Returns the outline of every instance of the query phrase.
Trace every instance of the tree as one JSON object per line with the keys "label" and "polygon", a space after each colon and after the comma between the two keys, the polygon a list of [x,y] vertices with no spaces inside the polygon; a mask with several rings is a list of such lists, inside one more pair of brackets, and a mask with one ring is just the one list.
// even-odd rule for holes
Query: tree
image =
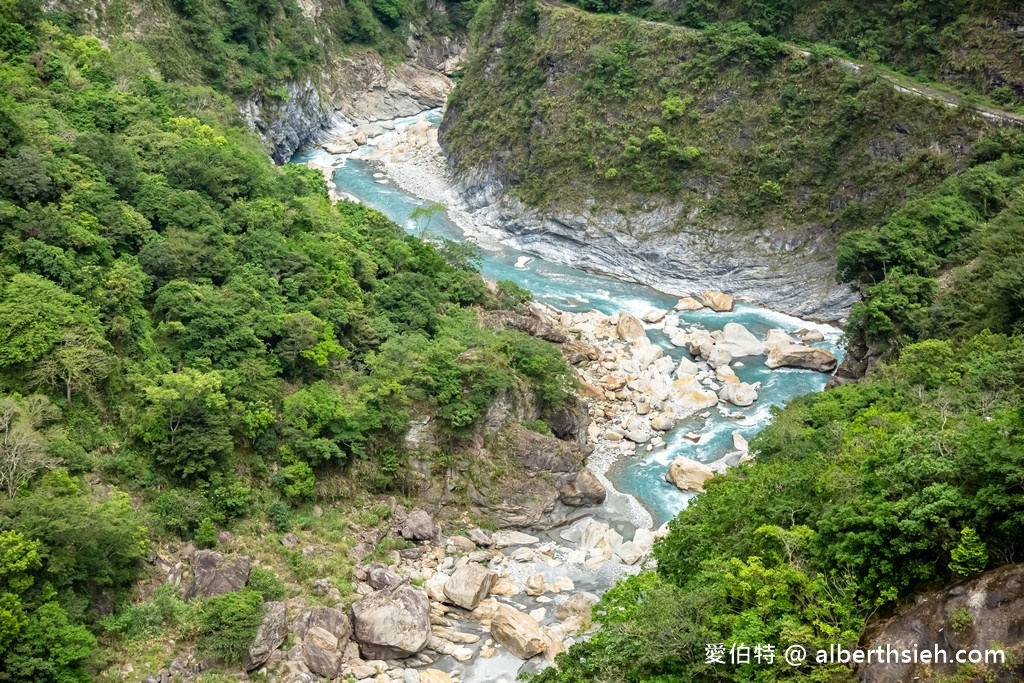
{"label": "tree", "polygon": [[70,327],[98,329],[99,324],[94,313],[87,313],[81,299],[67,292],[50,280],[28,273],[18,273],[0,292],[0,369],[30,364],[44,357],[63,336]]}
{"label": "tree", "polygon": [[0,399],[0,485],[10,499],[39,473],[54,468],[59,462],[47,452],[48,433],[43,429],[45,424],[55,419],[59,415],[46,397],[35,395],[23,399],[7,398]]}
{"label": "tree", "polygon": [[229,431],[228,402],[222,391],[222,379],[219,371],[204,372],[191,368],[185,368],[179,372],[166,373],[142,388],[145,411],[138,424],[131,427],[143,442],[153,447],[157,460],[183,478],[205,475],[212,471],[219,459],[232,452],[233,442]]}
{"label": "tree", "polygon": [[88,391],[92,390],[97,382],[109,374],[112,364],[107,352],[109,344],[94,331],[82,328],[73,328],[66,331],[59,342],[55,345],[48,355],[38,362],[30,377],[40,384],[54,387],[63,384],[67,402],[71,403],[74,386]]}
{"label": "tree", "polygon": [[950,568],[954,574],[965,577],[984,571],[988,561],[988,556],[985,546],[973,527],[964,527],[961,531],[959,541],[951,552]]}

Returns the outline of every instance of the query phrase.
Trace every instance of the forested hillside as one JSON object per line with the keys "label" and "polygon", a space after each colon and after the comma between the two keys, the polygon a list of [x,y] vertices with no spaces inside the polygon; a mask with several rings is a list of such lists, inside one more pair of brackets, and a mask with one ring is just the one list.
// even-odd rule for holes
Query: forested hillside
{"label": "forested hillside", "polygon": [[[481,329],[477,308],[521,305],[525,293],[507,285],[491,294],[472,265],[472,253],[449,244],[433,245],[408,236],[381,215],[352,203],[330,204],[322,175],[297,165],[275,168],[225,96],[210,89],[163,82],[138,46],[119,42],[106,49],[94,38],[74,35],[27,2],[0,5],[0,499],[0,679],[35,683],[97,680],[110,653],[149,634],[171,634],[171,643],[193,643],[214,660],[236,661],[252,637],[264,600],[283,595],[282,583],[316,570],[313,561],[272,541],[283,575],[254,568],[250,588],[217,601],[182,603],[171,590],[160,590],[153,602],[131,607],[131,592],[162,544],[179,538],[206,548],[218,544],[218,531],[241,527],[257,544],[268,529],[286,531],[293,523],[293,504],[404,489],[406,453],[402,439],[413,411],[437,416],[442,460],[450,458],[498,393],[513,388],[533,392],[549,407],[568,398],[568,371],[555,348],[521,333]],[[345,521],[332,516],[327,535],[343,533]],[[330,578],[346,588],[340,570]]]}
{"label": "forested hillside", "polygon": [[897,2],[890,0],[866,3],[843,0],[794,0],[779,2],[768,0],[578,0],[575,4],[594,12],[623,12],[697,28],[742,22],[761,34],[804,44],[827,44],[856,59],[884,65],[923,81],[937,81],[963,92],[986,96],[1000,105],[1018,108],[1024,103],[1024,10],[1013,0],[945,0],[933,2]]}

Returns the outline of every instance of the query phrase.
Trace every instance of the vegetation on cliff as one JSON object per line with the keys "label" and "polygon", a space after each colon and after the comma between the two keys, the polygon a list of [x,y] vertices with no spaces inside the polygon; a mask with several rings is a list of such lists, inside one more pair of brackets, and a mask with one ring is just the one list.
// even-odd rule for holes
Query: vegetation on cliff
{"label": "vegetation on cliff", "polygon": [[[402,441],[414,409],[438,416],[442,454],[470,432],[498,391],[518,386],[553,407],[567,398],[569,372],[555,348],[519,332],[482,329],[475,310],[500,305],[473,267],[472,253],[452,245],[432,245],[409,236],[377,212],[350,203],[330,204],[322,175],[300,166],[273,167],[251,134],[238,126],[230,100],[208,89],[169,84],[153,75],[140,51],[120,42],[106,50],[96,39],[67,32],[26,2],[0,4],[0,481],[0,669],[3,680],[45,682],[95,680],[97,636],[107,642],[165,627],[221,656],[237,656],[238,646],[221,627],[224,618],[251,630],[253,594],[198,614],[171,595],[107,620],[137,581],[147,548],[168,538],[193,539],[201,546],[217,544],[217,532],[243,523],[255,539],[271,528],[288,529],[294,503],[333,496],[342,475],[364,492],[402,490],[406,452]],[[309,561],[295,552],[283,564],[306,584]],[[323,537],[344,533],[344,522],[333,518]]]}
{"label": "vegetation on cliff", "polygon": [[940,81],[971,93],[986,95],[1000,105],[1014,107],[1024,106],[1024,50],[1019,39],[1024,36],[1024,17],[1019,4],[1009,0],[976,3],[970,0],[944,0],[932,2],[909,2],[886,0],[866,4],[849,0],[715,0],[572,0],[582,8],[597,12],[624,12],[650,19],[700,28],[717,25],[743,23],[759,33],[802,44],[828,44],[856,58],[892,67],[917,79]]}
{"label": "vegetation on cliff", "polygon": [[666,232],[698,231],[709,226],[757,236],[767,229],[774,234],[827,231],[835,239],[845,231],[868,227],[884,219],[916,193],[929,190],[970,163],[966,153],[981,136],[985,124],[971,113],[898,91],[874,73],[857,73],[816,48],[805,54],[741,25],[717,26],[698,31],[624,17],[590,14],[573,8],[544,6],[528,0],[492,3],[481,10],[475,49],[451,98],[440,138],[460,175],[488,172],[528,204],[557,210],[625,213],[668,204],[681,207],[678,222],[660,228]]}

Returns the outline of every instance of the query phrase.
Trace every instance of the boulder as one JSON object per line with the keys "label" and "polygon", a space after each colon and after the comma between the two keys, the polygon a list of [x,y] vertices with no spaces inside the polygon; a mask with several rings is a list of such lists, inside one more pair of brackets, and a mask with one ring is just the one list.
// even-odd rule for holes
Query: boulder
{"label": "boulder", "polygon": [[429,513],[421,509],[414,509],[407,517],[402,525],[400,532],[403,538],[407,540],[420,541],[432,540],[438,535],[438,528]]}
{"label": "boulder", "polygon": [[528,595],[535,597],[543,594],[545,590],[545,583],[543,574],[539,573],[535,573],[528,578],[525,584],[525,590]]}
{"label": "boulder", "polygon": [[532,545],[540,541],[537,537],[518,531],[513,530],[509,531],[502,531],[496,532],[493,536],[494,546],[499,549],[512,546],[525,545]]}
{"label": "boulder", "polygon": [[700,370],[696,362],[686,358],[682,358],[679,363],[676,369],[676,373],[677,377],[681,377],[685,375],[695,376]]}
{"label": "boulder", "polygon": [[640,546],[632,541],[628,541],[618,546],[615,550],[614,554],[624,563],[628,565],[636,564],[643,556],[643,551]]}
{"label": "boulder", "polygon": [[739,432],[733,432],[732,436],[733,446],[735,450],[740,451],[749,451],[749,445],[746,438],[742,436]]}
{"label": "boulder", "polygon": [[721,399],[729,402],[738,407],[744,407],[752,405],[757,399],[758,395],[754,386],[743,382],[729,382],[724,384],[718,394]]}
{"label": "boulder", "polygon": [[764,353],[768,354],[774,349],[780,346],[793,345],[797,345],[798,341],[784,331],[777,328],[772,328],[768,333],[765,341],[763,345],[764,349]]}
{"label": "boulder", "polygon": [[491,621],[491,633],[494,640],[504,646],[514,655],[524,660],[546,651],[547,644],[543,633],[537,622],[529,616],[505,604],[499,604]]}
{"label": "boulder", "polygon": [[471,563],[456,570],[444,585],[444,594],[451,603],[468,610],[473,610],[489,593],[496,583],[498,578],[497,574],[475,563]]}
{"label": "boulder", "polygon": [[418,672],[419,675],[418,680],[419,683],[452,683],[451,677],[446,673],[437,669],[425,669]]}
{"label": "boulder", "polygon": [[424,648],[430,637],[430,603],[425,594],[408,584],[403,584],[391,589],[372,593],[352,606],[354,633],[354,639],[359,645],[362,656],[372,659],[390,659],[407,657],[415,654]]}
{"label": "boulder", "polygon": [[718,405],[719,398],[715,393],[705,390],[694,376],[684,376],[673,383],[672,400],[686,411],[693,412]]}
{"label": "boulder", "polygon": [[644,314],[644,321],[652,324],[656,324],[664,320],[667,313],[667,311],[659,309],[653,309]]}
{"label": "boulder", "polygon": [[721,347],[726,348],[731,354],[733,358],[746,356],[761,355],[764,351],[764,345],[749,330],[739,323],[731,322],[722,327],[723,339],[717,344]]}
{"label": "boulder", "polygon": [[729,349],[723,346],[715,345],[707,357],[707,363],[712,368],[717,368],[722,366],[726,366],[734,359]]}
{"label": "boulder", "polygon": [[630,341],[646,335],[643,325],[636,317],[628,313],[623,312],[619,314],[618,321],[616,325],[616,332],[619,338],[624,341]]}
{"label": "boulder", "polygon": [[660,431],[670,431],[674,426],[674,421],[669,417],[665,415],[656,415],[651,420],[651,425],[653,429]]}
{"label": "boulder", "polygon": [[577,619],[581,622],[589,620],[592,608],[599,602],[598,596],[588,592],[580,592],[572,595],[555,609],[554,615],[557,620],[565,622],[573,619]]}
{"label": "boulder", "polygon": [[296,629],[300,642],[298,647],[303,660],[310,671],[320,676],[331,678],[337,677],[345,657],[345,651],[352,633],[352,626],[345,612],[338,608],[319,607],[303,610],[296,622]]}
{"label": "boulder", "polygon": [[382,563],[376,562],[366,567],[366,582],[375,590],[381,590],[391,588],[406,581]]}
{"label": "boulder", "polygon": [[666,480],[685,492],[702,493],[704,489],[704,483],[714,476],[714,472],[708,466],[691,459],[683,457],[676,457],[670,465],[666,473]]}
{"label": "boulder", "polygon": [[491,534],[479,528],[473,528],[468,533],[471,540],[480,547],[488,547],[494,544],[494,540]]}
{"label": "boulder", "polygon": [[449,550],[449,552],[462,553],[467,553],[475,551],[477,548],[477,544],[469,538],[464,536],[456,535],[448,538],[446,546]]}
{"label": "boulder", "polygon": [[699,301],[692,297],[683,297],[678,301],[674,307],[674,310],[679,311],[692,311],[704,308],[704,305]]}
{"label": "boulder", "polygon": [[703,292],[701,296],[701,302],[706,306],[717,312],[725,312],[732,311],[734,306],[734,300],[732,296],[716,290],[709,290]]}
{"label": "boulder", "polygon": [[282,645],[288,633],[287,612],[285,603],[276,601],[264,603],[264,615],[255,637],[244,658],[243,664],[246,671],[251,671],[262,667],[276,650]]}
{"label": "boulder", "polygon": [[824,335],[820,330],[811,328],[802,328],[794,333],[800,338],[800,340],[806,344],[824,341]]}
{"label": "boulder", "polygon": [[829,372],[836,368],[837,360],[833,353],[827,349],[816,347],[810,347],[797,344],[781,344],[771,349],[766,360],[766,366],[771,369],[776,369],[780,367],[788,367],[808,369],[823,372]]}
{"label": "boulder", "polygon": [[250,558],[236,555],[228,556],[212,550],[201,550],[196,552],[192,561],[193,578],[183,594],[184,601],[196,598],[207,598],[239,590],[246,585],[252,565]]}
{"label": "boulder", "polygon": [[597,505],[605,501],[607,492],[595,474],[589,468],[583,467],[572,482],[563,486],[560,492],[560,499],[562,503],[573,507],[578,507],[588,505]]}

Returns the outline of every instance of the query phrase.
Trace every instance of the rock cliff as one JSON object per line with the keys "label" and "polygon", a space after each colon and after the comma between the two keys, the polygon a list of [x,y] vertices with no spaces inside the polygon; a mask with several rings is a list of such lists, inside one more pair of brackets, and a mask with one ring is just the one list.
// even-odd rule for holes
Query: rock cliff
{"label": "rock cliff", "polygon": [[930,189],[965,165],[973,145],[987,127],[982,116],[898,91],[892,84],[825,55],[811,54],[741,30],[697,31],[517,0],[496,3],[468,58],[465,73],[449,101],[439,138],[465,202],[507,233],[511,245],[546,258],[684,295],[714,288],[789,313],[826,320],[842,320],[855,297],[847,285],[837,284],[834,260],[839,239],[847,230],[874,225],[919,191]]}

